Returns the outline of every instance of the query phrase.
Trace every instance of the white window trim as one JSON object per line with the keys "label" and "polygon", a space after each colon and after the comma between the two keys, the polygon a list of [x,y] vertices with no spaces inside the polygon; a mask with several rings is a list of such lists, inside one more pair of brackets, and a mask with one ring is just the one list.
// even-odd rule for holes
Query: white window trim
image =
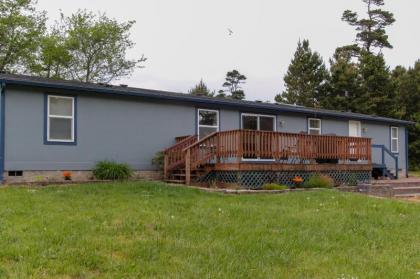
{"label": "white window trim", "polygon": [[361,121],[351,120],[349,120],[349,137],[350,135],[350,124],[353,123],[357,123],[358,125],[358,134],[360,134],[356,137],[361,137],[362,133]]}
{"label": "white window trim", "polygon": [[260,120],[259,122],[260,117],[266,117],[273,118],[273,131],[277,131],[276,118],[276,116],[272,115],[257,114],[245,113],[241,113],[241,129],[245,129],[243,127],[243,116],[253,116],[258,118],[257,125],[257,130],[260,131]]}
{"label": "white window trim", "polygon": [[[390,133],[391,143],[390,141],[391,147],[390,145],[391,149],[391,152],[394,153],[399,153],[399,127],[391,126]],[[393,150],[392,147],[392,141],[395,140],[397,141],[396,148],[396,150]],[[393,129],[396,129],[396,132],[397,136],[395,137],[393,137],[392,132]]]}
{"label": "white window trim", "polygon": [[[268,117],[273,118],[273,131],[277,131],[277,121],[276,116],[272,115],[257,114],[247,113],[241,113],[241,129],[243,129],[243,116],[253,116],[258,118],[257,123],[257,130],[260,131],[260,120],[259,122],[260,117]],[[257,158],[246,158],[242,157],[242,161],[250,161],[248,162],[257,161],[262,161],[271,162],[275,161],[275,158],[271,159],[265,158],[267,159]]]}
{"label": "white window trim", "polygon": [[[47,102],[47,141],[50,142],[75,143],[75,123],[74,119],[75,117],[75,98],[73,97],[64,96],[52,95],[48,95]],[[71,135],[71,139],[69,140],[58,139],[54,139],[50,137],[50,118],[67,119],[71,119],[71,130],[72,128]],[[72,99],[72,116],[70,116],[50,115],[50,98]]]}
{"label": "white window trim", "polygon": [[[322,120],[318,118],[308,118],[307,123],[308,129],[307,133],[310,134],[310,131],[313,130],[319,131],[319,135],[323,134],[322,133]],[[319,128],[311,128],[310,124],[311,120],[314,120],[319,121]]]}
{"label": "white window trim", "polygon": [[[198,138],[200,138],[200,127],[207,128],[216,128],[217,130],[216,129],[217,133],[220,129],[220,125],[219,112],[218,110],[206,109],[198,109],[197,112],[197,130]],[[216,126],[210,125],[201,125],[200,122],[200,113],[201,111],[216,112],[217,118],[217,124]]]}

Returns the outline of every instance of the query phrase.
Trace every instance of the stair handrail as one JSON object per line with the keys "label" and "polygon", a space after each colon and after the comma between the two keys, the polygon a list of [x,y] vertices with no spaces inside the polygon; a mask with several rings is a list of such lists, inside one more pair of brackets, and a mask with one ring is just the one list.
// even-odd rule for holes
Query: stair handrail
{"label": "stair handrail", "polygon": [[168,176],[168,172],[176,167],[185,163],[185,158],[184,153],[183,151],[185,147],[190,145],[197,141],[197,136],[195,135],[191,135],[172,146],[168,148],[163,151],[164,157],[164,174],[165,180]]}
{"label": "stair handrail", "polygon": [[173,145],[163,150],[164,153],[166,153],[173,149],[175,149],[182,145],[186,142],[193,138],[194,138],[198,137],[195,135],[191,135],[185,138]]}
{"label": "stair handrail", "polygon": [[[216,141],[218,136],[222,132],[216,131],[198,140],[198,141],[183,149],[185,156],[185,164],[186,184],[190,184],[191,178],[191,171],[197,168],[202,162],[207,161],[212,157],[216,156],[218,145]],[[205,153],[208,152],[208,154]]]}
{"label": "stair handrail", "polygon": [[387,153],[393,160],[394,158],[395,166],[395,176],[397,180],[399,177],[399,159],[397,155],[396,155],[392,152],[384,145],[376,144],[371,144],[372,148],[380,148],[381,150],[381,162],[382,166],[386,166],[385,159],[385,153]]}

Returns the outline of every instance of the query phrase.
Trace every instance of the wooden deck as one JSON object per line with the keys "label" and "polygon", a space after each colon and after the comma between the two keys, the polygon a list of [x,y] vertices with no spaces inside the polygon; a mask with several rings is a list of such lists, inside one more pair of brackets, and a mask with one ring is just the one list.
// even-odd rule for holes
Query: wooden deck
{"label": "wooden deck", "polygon": [[279,171],[320,171],[324,170],[349,171],[359,170],[364,171],[371,170],[371,139],[367,138],[349,137],[326,135],[314,135],[252,130],[233,130],[229,131],[216,132],[202,139],[198,140],[197,136],[184,136],[176,139],[178,143],[164,151],[165,157],[164,172],[166,179],[174,170],[183,170],[186,184],[191,184],[191,174],[202,169],[208,171],[215,170],[244,170]]}

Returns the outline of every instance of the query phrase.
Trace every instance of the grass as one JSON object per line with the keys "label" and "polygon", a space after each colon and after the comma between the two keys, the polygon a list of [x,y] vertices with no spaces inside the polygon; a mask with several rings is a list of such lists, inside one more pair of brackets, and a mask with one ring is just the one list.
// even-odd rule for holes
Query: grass
{"label": "grass", "polygon": [[420,177],[420,171],[409,171],[409,176]]}
{"label": "grass", "polygon": [[279,195],[229,195],[205,193],[198,190],[167,186],[163,183],[149,182],[123,183],[61,187],[31,188],[0,188],[0,278],[420,278],[416,273],[420,271],[420,204],[401,201],[381,199],[329,190],[310,192],[297,192]]}

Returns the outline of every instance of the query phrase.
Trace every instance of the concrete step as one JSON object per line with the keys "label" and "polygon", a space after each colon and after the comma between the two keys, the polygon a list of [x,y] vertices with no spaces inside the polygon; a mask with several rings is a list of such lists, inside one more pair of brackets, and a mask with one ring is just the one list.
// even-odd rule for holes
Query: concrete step
{"label": "concrete step", "polygon": [[420,187],[420,181],[411,181],[397,180],[393,180],[395,181],[388,180],[388,181],[372,182],[372,185],[377,186],[384,186],[401,187]]}
{"label": "concrete step", "polygon": [[420,186],[414,186],[410,187],[394,187],[392,188],[395,194],[411,194],[416,193],[420,194]]}
{"label": "concrete step", "polygon": [[416,198],[420,197],[420,193],[409,193],[407,194],[397,194],[393,197],[400,198],[412,198],[410,197]]}

